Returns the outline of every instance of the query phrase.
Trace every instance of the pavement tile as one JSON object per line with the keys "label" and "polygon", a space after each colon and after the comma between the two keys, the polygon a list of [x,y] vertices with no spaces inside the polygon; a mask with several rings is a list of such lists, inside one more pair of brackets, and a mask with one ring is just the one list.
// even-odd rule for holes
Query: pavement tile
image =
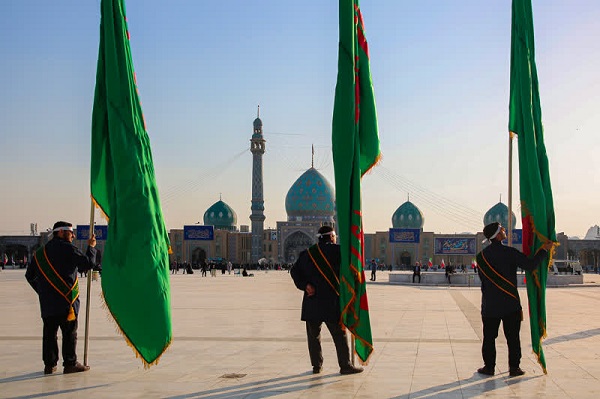
{"label": "pavement tile", "polygon": [[[521,334],[523,352],[522,367],[528,374],[517,378],[508,378],[506,345],[501,332],[497,342],[498,362],[495,377],[484,378],[474,371],[482,365],[481,352],[480,290],[476,287],[406,286],[387,283],[387,272],[379,273],[377,282],[368,282],[368,292],[375,351],[363,373],[350,376],[340,376],[333,344],[327,330],[323,330],[324,369],[320,375],[313,375],[308,357],[304,326],[299,319],[302,293],[295,288],[287,272],[257,272],[252,279],[220,274],[215,278],[192,275],[171,275],[171,288],[174,340],[158,365],[146,370],[117,332],[100,303],[100,282],[93,282],[90,321],[90,372],[63,376],[61,363],[57,374],[44,376],[41,358],[41,322],[37,297],[24,280],[24,270],[4,270],[0,277],[0,398],[138,398],[203,399],[292,398],[395,398],[597,398],[600,393],[600,287],[588,284],[579,287],[549,288],[547,294],[548,337],[544,344],[549,373],[544,376],[531,350],[528,321],[524,321]],[[83,361],[84,311],[80,316],[78,355]],[[86,298],[86,284],[82,284],[81,298]],[[521,290],[521,299],[526,304],[526,291]],[[600,278],[585,275],[585,280]]]}

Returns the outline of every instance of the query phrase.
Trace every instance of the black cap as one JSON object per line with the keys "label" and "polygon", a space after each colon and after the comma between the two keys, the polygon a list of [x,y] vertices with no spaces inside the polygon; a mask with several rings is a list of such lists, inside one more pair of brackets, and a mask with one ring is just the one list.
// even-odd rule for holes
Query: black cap
{"label": "black cap", "polygon": [[60,227],[72,227],[72,224],[68,222],[63,221],[59,221],[55,223],[53,227],[53,230]]}
{"label": "black cap", "polygon": [[494,222],[489,224],[484,227],[483,232],[484,235],[489,241],[491,238],[498,230],[500,223],[496,222]]}

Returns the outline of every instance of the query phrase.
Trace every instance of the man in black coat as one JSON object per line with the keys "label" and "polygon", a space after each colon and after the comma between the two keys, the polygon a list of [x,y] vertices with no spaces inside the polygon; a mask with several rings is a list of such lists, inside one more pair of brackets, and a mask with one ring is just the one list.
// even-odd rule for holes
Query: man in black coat
{"label": "man in black coat", "polygon": [[339,277],[341,258],[340,246],[336,244],[336,235],[331,226],[322,226],[318,231],[319,242],[306,250],[301,252],[297,261],[291,269],[291,276],[297,288],[304,292],[302,307],[301,320],[305,320],[309,353],[314,375],[322,371],[323,358],[320,337],[322,322],[326,325],[332,336],[336,349],[341,374],[353,374],[363,372],[362,368],[354,367],[351,362],[349,349],[346,334],[341,324],[341,314],[339,296]]}
{"label": "man in black coat", "polygon": [[517,249],[503,245],[502,241],[507,237],[505,229],[496,222],[486,225],[483,231],[485,238],[492,243],[477,255],[478,271],[481,281],[482,301],[481,310],[483,326],[483,336],[482,352],[484,367],[477,370],[479,374],[494,375],[496,360],[496,354],[495,341],[501,321],[509,352],[509,376],[522,376],[524,372],[520,367],[521,352],[520,339],[520,328],[523,315],[519,294],[517,288],[517,267],[526,270],[533,271],[547,257],[548,251],[553,245],[552,241],[546,242],[533,258],[529,258]]}
{"label": "man in black coat", "polygon": [[90,366],[85,366],[77,362],[76,350],[77,334],[77,317],[80,305],[79,296],[78,271],[88,271],[96,265],[96,240],[93,235],[88,241],[88,246],[86,256],[73,245],[74,234],[72,224],[60,221],[54,224],[53,231],[53,237],[47,244],[36,251],[25,275],[26,279],[39,296],[40,305],[43,322],[43,348],[44,374],[51,374],[56,371],[59,354],[57,340],[57,333],[59,326],[62,333],[62,342],[63,370],[64,374],[88,371]]}

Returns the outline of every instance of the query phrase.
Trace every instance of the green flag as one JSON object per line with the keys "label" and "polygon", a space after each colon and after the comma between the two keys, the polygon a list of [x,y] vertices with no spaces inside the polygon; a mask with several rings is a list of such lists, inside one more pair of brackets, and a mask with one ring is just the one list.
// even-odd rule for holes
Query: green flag
{"label": "green flag", "polygon": [[[531,0],[512,0],[511,68],[509,131],[518,135],[519,170],[521,209],[523,230],[523,253],[532,257],[548,239],[556,243],[554,210],[548,162],[544,143],[537,73],[535,62],[534,36]],[[554,251],[554,246],[548,257],[535,271],[527,272],[526,279],[529,307],[532,347],[545,374],[546,364],[541,342],[546,336],[546,317],[545,294],[549,263]]]}
{"label": "green flag", "polygon": [[168,260],[169,241],[160,205],[150,146],[137,90],[126,21],[124,0],[101,0],[100,40],[92,124],[91,191],[93,199],[109,219],[108,234],[102,259],[102,289],[106,305],[128,343],[142,359],[146,367],[155,364],[170,343],[172,338]]}
{"label": "green flag", "polygon": [[335,176],[337,219],[342,258],[340,274],[340,298],[342,314],[342,322],[354,336],[356,353],[362,362],[366,363],[373,349],[364,270],[365,258],[361,206],[361,176],[377,163],[380,155],[375,102],[370,73],[368,47],[358,0],[339,0],[339,43],[338,70],[333,117],[332,142]]}

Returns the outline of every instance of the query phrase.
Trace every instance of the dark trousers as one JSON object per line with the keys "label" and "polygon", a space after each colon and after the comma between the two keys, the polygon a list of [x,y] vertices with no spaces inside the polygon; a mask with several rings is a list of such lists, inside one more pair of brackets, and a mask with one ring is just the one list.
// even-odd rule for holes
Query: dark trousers
{"label": "dark trousers", "polygon": [[420,273],[417,273],[413,274],[412,280],[413,284],[415,281],[415,277],[418,277],[418,282],[420,283],[421,281],[421,277]]}
{"label": "dark trousers", "polygon": [[371,276],[370,280],[372,281],[376,281],[376,270],[374,267],[371,271]]}
{"label": "dark trousers", "polygon": [[[322,366],[323,362],[321,343],[321,332],[322,322],[318,322],[306,321],[306,326],[308,346],[312,368],[318,368]],[[338,361],[340,368],[346,368],[351,366],[350,357],[350,352],[345,332],[342,329],[338,322],[325,322],[326,325],[333,339],[336,349]]]}
{"label": "dark trousers", "polygon": [[77,319],[73,321],[67,321],[67,315],[63,316],[55,316],[43,318],[43,361],[45,366],[56,366],[59,359],[59,355],[57,339],[57,333],[59,326],[62,333],[62,346],[63,366],[71,366],[76,364],[77,360],[76,352],[77,334]]}
{"label": "dark trousers", "polygon": [[493,369],[496,364],[496,354],[495,339],[497,338],[500,323],[502,320],[503,329],[507,343],[509,355],[508,363],[510,368],[519,368],[521,356],[520,335],[520,327],[523,313],[519,311],[502,317],[503,318],[482,317],[483,325],[483,336],[482,354],[485,366],[489,369]]}

